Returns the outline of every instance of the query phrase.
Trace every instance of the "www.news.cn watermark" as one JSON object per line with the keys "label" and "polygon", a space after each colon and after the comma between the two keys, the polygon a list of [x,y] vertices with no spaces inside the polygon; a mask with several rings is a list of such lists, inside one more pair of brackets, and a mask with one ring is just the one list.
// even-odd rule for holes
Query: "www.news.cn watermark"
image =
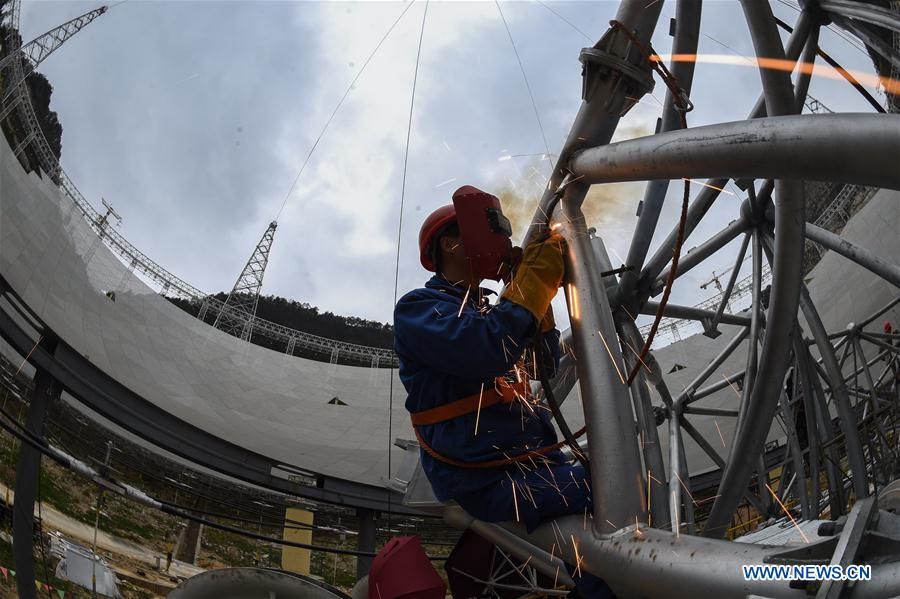
{"label": "www.news.cn watermark", "polygon": [[838,565],[742,565],[744,579],[748,581],[866,581],[871,580],[871,565],[862,565],[852,564],[845,567]]}

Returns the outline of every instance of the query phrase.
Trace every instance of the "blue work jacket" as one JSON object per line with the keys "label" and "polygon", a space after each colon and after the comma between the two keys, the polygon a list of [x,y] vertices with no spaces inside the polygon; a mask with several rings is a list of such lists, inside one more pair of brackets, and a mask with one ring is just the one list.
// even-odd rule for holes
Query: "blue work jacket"
{"label": "blue work jacket", "polygon": [[[523,356],[532,357],[532,344],[539,327],[529,310],[505,299],[491,306],[486,296],[495,292],[483,288],[467,296],[466,291],[435,275],[422,288],[411,291],[398,300],[394,313],[395,350],[399,358],[399,375],[408,395],[405,406],[412,413],[424,411],[480,392],[493,387],[495,378],[509,374]],[[532,399],[526,405],[518,399],[509,404],[498,404],[436,424],[419,426],[419,432],[426,443],[439,454],[459,461],[482,462],[514,456],[556,443],[557,437],[548,408]],[[506,477],[506,469],[516,466],[476,469],[455,467],[435,459],[423,450],[421,463],[438,499],[443,501],[489,486]],[[553,377],[559,362],[559,331],[554,329],[543,334],[539,360],[548,377]],[[557,451],[547,457],[561,461],[561,453]]]}

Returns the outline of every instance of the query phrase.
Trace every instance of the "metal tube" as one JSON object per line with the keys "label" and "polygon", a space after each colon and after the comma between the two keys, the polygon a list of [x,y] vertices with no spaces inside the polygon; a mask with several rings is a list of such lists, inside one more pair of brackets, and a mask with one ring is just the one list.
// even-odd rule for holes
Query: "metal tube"
{"label": "metal tube", "polygon": [[[796,316],[802,278],[804,203],[802,182],[778,180],[775,184],[775,245],[773,253],[776,257],[772,266],[772,283],[769,308],[766,317],[766,330],[757,377],[743,416],[742,428],[737,433],[731,448],[731,456],[753,456],[761,453],[774,415],[783,378],[788,365],[791,335]],[[713,504],[703,535],[712,536],[724,534],[751,476],[752,465],[747,459],[731,459],[725,468],[720,487],[720,494]],[[784,59],[784,54],[770,5],[749,0],[744,0],[742,4],[757,55]],[[793,112],[794,97],[790,79],[786,73],[760,69],[768,113],[776,116]]]}
{"label": "metal tube", "polygon": [[810,387],[810,409],[814,409],[816,437],[817,443],[823,447],[824,463],[829,490],[830,516],[835,519],[843,513],[845,504],[843,496],[843,476],[838,464],[838,456],[837,449],[833,442],[834,438],[831,419],[825,403],[824,392],[818,379],[811,367],[812,359],[808,345],[804,343],[804,350],[801,355],[800,366],[800,374]]}
{"label": "metal tube", "polygon": [[899,303],[900,303],[900,295],[899,295],[857,325],[861,328],[864,328],[870,324],[875,320]]}
{"label": "metal tube", "polygon": [[682,441],[680,428],[681,412],[681,404],[676,402],[672,409],[669,420],[669,505],[671,516],[671,531],[680,535],[681,521],[681,503],[680,468],[681,464],[680,455],[680,448]]}
{"label": "metal tube", "polygon": [[[691,424],[687,418],[681,417],[681,426],[684,430],[713,461],[720,469],[724,469],[726,463],[701,433]],[[744,490],[744,499],[754,507],[759,513],[764,513],[764,507],[760,500],[748,490]]]}
{"label": "metal tube", "polygon": [[857,354],[854,350],[853,354],[854,360],[854,369],[850,374],[844,377],[844,382],[848,382],[852,377],[855,381],[860,373],[862,373],[865,368],[872,365],[881,360],[888,354],[888,351],[882,351],[880,352],[870,359],[866,360],[864,356],[860,356],[864,359],[861,366],[856,362]]}
{"label": "metal tube", "polygon": [[[680,319],[702,321],[711,319],[715,316],[714,312],[698,308],[668,303],[663,312],[663,316]],[[719,322],[722,324],[745,326],[750,326],[750,318],[745,316],[730,314],[723,314]],[[655,315],[657,311],[659,304],[653,301],[647,301],[642,306],[638,313],[646,315]]]}
{"label": "metal tube", "polygon": [[[655,231],[669,184],[667,179],[648,181],[641,206],[640,213],[625,263],[634,270],[624,272],[620,280],[619,301],[632,295],[636,283]],[[695,0],[679,0],[676,5],[675,32],[672,48],[672,54],[696,54],[698,45],[702,3]],[[670,71],[681,89],[689,96],[691,91],[695,63],[691,61],[678,61],[670,64]],[[666,94],[659,130],[663,132],[681,128],[681,121],[670,89]]]}
{"label": "metal tube", "polygon": [[835,113],[771,117],[697,127],[629,140],[576,152],[569,163],[569,170],[590,184],[659,179],[740,178],[804,179],[900,189],[900,175],[894,159],[900,154],[900,137],[896,133],[900,125],[900,114],[839,114]]}
{"label": "metal tube", "polygon": [[685,487],[685,491],[687,495],[687,501],[683,501],[684,509],[684,519],[686,527],[686,532],[691,535],[696,534],[696,529],[694,513],[694,507],[695,503],[691,493],[691,483],[689,467],[688,466],[684,444],[683,442],[678,445],[679,455],[681,480],[679,482]]}
{"label": "metal tube", "polygon": [[875,33],[871,30],[869,25],[860,22],[853,19],[846,18],[838,14],[830,13],[831,18],[835,23],[861,40],[869,49],[873,50],[889,62],[896,68],[900,69],[900,52],[889,43],[884,41]]}
{"label": "metal tube", "polygon": [[[707,186],[701,191],[689,206],[685,225],[684,238],[686,241],[719,195],[719,190],[727,183],[729,179],[715,179],[707,182]],[[643,295],[647,295],[649,284],[655,281],[661,271],[672,258],[677,232],[677,225],[662,243],[645,266],[640,276],[639,286],[643,287]]]}
{"label": "metal tube", "polygon": [[[806,42],[813,26],[814,19],[808,10],[802,10],[794,26],[790,31],[790,36],[785,46],[785,56],[788,61],[796,61],[800,56],[802,51],[806,46]],[[758,98],[748,118],[756,118],[765,117],[767,113],[765,95],[763,92]],[[795,112],[800,113],[799,108]]]}
{"label": "metal tube", "polygon": [[[679,261],[678,266],[677,277],[681,277],[693,268],[714,254],[742,233],[752,226],[748,219],[740,218],[731,222],[727,226],[700,245],[688,251]],[[671,266],[656,280],[651,290],[652,295],[660,293],[664,286],[671,268]]]}
{"label": "metal tube", "polygon": [[601,532],[609,532],[636,520],[645,521],[646,510],[642,471],[632,412],[624,379],[624,366],[604,280],[600,274],[603,270],[593,245],[600,242],[599,238],[591,239],[587,233],[583,214],[579,204],[564,199],[560,207],[566,220],[560,229],[568,243],[565,280],[567,288],[577,291],[568,293],[570,319],[577,360],[578,376],[585,415],[590,460],[594,510],[594,526]]}
{"label": "metal tube", "polygon": [[[359,534],[357,540],[357,550],[363,552],[374,552],[376,541],[376,523],[374,510],[363,508],[357,508],[356,512],[359,522]],[[360,579],[368,574],[374,558],[366,556],[360,555],[357,558],[356,577]]]}
{"label": "metal tube", "polygon": [[745,375],[745,370],[728,376],[723,376],[723,380],[713,383],[694,392],[687,403],[691,404],[710,395],[736,383],[743,383]]}
{"label": "metal tube", "polygon": [[[763,504],[765,511],[761,512],[766,518],[772,514],[772,503],[770,499],[770,488],[769,483],[771,479],[769,469],[765,458],[765,454],[763,450],[756,458],[756,464],[757,483],[760,495],[764,499]],[[784,482],[784,469],[782,466],[782,475],[781,482]],[[785,461],[788,459],[786,452]]]}
{"label": "metal tube", "polygon": [[[567,166],[570,154],[577,149],[608,144],[622,115],[631,101],[626,96],[642,93],[632,90],[624,83],[626,76],[614,69],[607,78],[593,82],[585,81],[583,100],[540,201],[524,239],[525,244],[547,225],[548,210],[556,199],[560,185],[569,173]],[[616,19],[627,28],[633,30],[636,37],[642,43],[647,43],[656,25],[662,6],[662,2],[649,4],[643,0],[623,0],[620,4]],[[616,29],[610,29],[595,46],[604,50],[610,55],[630,63],[632,68],[649,72],[645,57],[636,54],[628,37]],[[588,187],[583,185],[570,185],[564,190],[563,197],[578,203],[583,201]],[[588,91],[588,83],[596,84]]]}
{"label": "metal tube", "polygon": [[749,394],[753,387],[755,380],[758,362],[758,342],[761,325],[761,304],[762,254],[760,232],[755,228],[752,232],[752,239],[753,245],[751,257],[752,261],[751,290],[751,319],[748,350],[742,397],[739,409],[740,413],[735,428],[735,434],[741,429],[746,404],[749,400]]}
{"label": "metal tube", "polygon": [[742,264],[745,256],[748,245],[751,238],[751,233],[745,233],[742,243],[735,260],[729,280],[723,293],[722,300],[717,310],[709,328],[716,329],[723,315],[734,286],[736,282]]}
{"label": "metal tube", "polygon": [[[34,516],[35,498],[38,491],[40,465],[42,453],[23,441],[20,446],[16,469],[15,492],[15,500],[13,508],[13,549],[18,597],[28,599],[36,599],[35,575],[33,554],[34,542]],[[44,438],[46,414],[51,405],[59,399],[62,388],[52,376],[42,369],[37,369],[35,376],[31,400],[29,404],[26,418],[25,429],[37,438]]]}
{"label": "metal tube", "polygon": [[695,407],[691,405],[685,405],[683,409],[683,414],[689,414],[710,416],[737,417],[739,412],[736,410],[729,410],[717,408],[713,408]]}
{"label": "metal tube", "polygon": [[900,353],[900,347],[892,345],[890,343],[879,340],[878,338],[872,335],[860,333],[859,336],[867,341],[872,344],[894,353]]}
{"label": "metal tube", "polygon": [[559,558],[546,552],[531,544],[509,531],[497,525],[475,520],[463,510],[457,506],[447,506],[443,511],[445,521],[449,524],[460,529],[470,528],[474,532],[484,539],[501,547],[510,554],[523,562],[528,562],[530,566],[543,575],[569,587],[576,586],[568,573],[565,562]]}
{"label": "metal tube", "polygon": [[867,250],[846,240],[840,236],[810,223],[806,223],[805,234],[807,238],[831,250],[860,265],[900,288],[900,265],[891,263],[879,257]]}
{"label": "metal tube", "polygon": [[[827,338],[827,333],[819,315],[809,296],[808,290],[803,285],[801,289],[800,306],[810,334],[815,340],[821,356],[827,380],[831,389],[833,401],[838,414],[839,423],[844,436],[849,467],[852,474],[853,488],[857,498],[868,497],[868,484],[866,480],[866,466],[857,430],[857,420],[855,412],[851,406],[847,388],[832,347]],[[827,408],[823,408],[825,417],[828,415]]]}
{"label": "metal tube", "polygon": [[[640,444],[647,472],[648,502],[652,518],[648,523],[658,527],[670,521],[669,507],[665,495],[666,472],[657,427],[647,386],[647,379],[643,369],[633,381],[630,390],[641,433]],[[624,341],[632,346],[635,350],[643,346],[644,341],[633,320],[618,311],[615,321]]]}
{"label": "metal tube", "polygon": [[723,363],[748,336],[749,329],[742,328],[702,371],[686,386],[683,392],[676,401],[676,403],[687,401],[701,384]]}
{"label": "metal tube", "polygon": [[[711,187],[705,187],[690,206],[685,229],[685,239],[687,239],[720,193],[719,189],[727,183],[729,179],[717,179],[706,182]],[[676,236],[677,226],[670,233],[651,258],[642,271],[640,279],[644,281],[653,281],[671,258]],[[813,20],[805,9],[801,13],[787,42],[785,54],[788,60],[795,60],[799,57]],[[749,114],[747,119],[755,119],[766,115],[765,102],[765,95],[761,94]],[[772,192],[772,180],[764,185],[759,194],[760,202]]]}
{"label": "metal tube", "polygon": [[815,407],[812,387],[809,382],[805,364],[805,354],[808,350],[806,345],[803,341],[802,334],[799,330],[795,330],[794,337],[792,341],[794,354],[795,366],[794,374],[797,388],[802,397],[804,421],[807,442],[809,479],[811,483],[810,496],[810,504],[816,509],[811,518],[819,518],[820,490],[819,438],[816,430]]}
{"label": "metal tube", "polygon": [[[808,90],[812,75],[812,68],[799,70],[795,87],[795,113],[801,114],[808,94]],[[801,64],[814,65],[818,50],[819,28],[819,24],[817,23],[812,26],[804,47],[801,60]]]}
{"label": "metal tube", "polygon": [[900,20],[895,12],[888,8],[884,8],[868,4],[843,0],[821,0],[819,4],[821,8],[830,13],[837,13],[844,16],[856,19],[900,32]]}
{"label": "metal tube", "polygon": [[898,462],[897,457],[892,448],[886,443],[888,436],[880,420],[874,417],[877,410],[877,406],[875,402],[877,394],[875,384],[869,368],[870,364],[866,362],[864,353],[857,335],[854,335],[852,340],[856,351],[862,359],[863,363],[862,369],[867,387],[869,391],[868,403],[873,413],[873,422],[879,434],[879,444],[882,449],[882,455],[886,452],[890,452],[895,462]]}
{"label": "metal tube", "polygon": [[798,475],[798,487],[802,518],[806,520],[810,519],[810,507],[805,482],[801,481],[800,477],[804,471],[804,463],[795,424],[793,409],[784,392],[779,395],[779,402],[786,433],[788,446],[788,450],[795,471]]}
{"label": "metal tube", "polygon": [[[594,537],[590,530],[584,531],[581,516],[568,516],[540,526],[532,534],[526,534],[522,526],[508,523],[503,526],[546,550],[555,547],[558,555],[570,563],[580,562],[581,568],[604,578],[619,597],[667,597],[672,599],[706,597],[721,599],[744,599],[749,595],[785,599],[807,597],[805,589],[793,589],[783,581],[745,581],[740,574],[742,565],[767,563],[767,557],[783,548],[716,540],[652,529],[630,527],[605,537]],[[894,564],[873,565],[872,581],[854,586],[850,597],[876,597],[897,596],[900,591],[900,574]],[[702,560],[704,576],[698,576],[697,565]]]}

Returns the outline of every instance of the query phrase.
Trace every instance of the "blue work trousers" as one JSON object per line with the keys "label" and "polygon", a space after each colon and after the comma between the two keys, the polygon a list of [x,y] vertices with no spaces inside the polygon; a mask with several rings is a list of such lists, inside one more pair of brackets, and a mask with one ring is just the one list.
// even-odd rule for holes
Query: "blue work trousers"
{"label": "blue work trousers", "polygon": [[[507,478],[494,485],[455,498],[458,504],[474,518],[487,522],[522,522],[530,533],[541,523],[563,515],[582,514],[589,519],[592,511],[592,499],[589,476],[581,465],[551,464],[535,467],[523,464],[523,468],[514,472],[511,468]],[[570,565],[569,570],[576,584],[577,596],[592,599],[614,599],[613,593],[603,580],[581,569],[580,574]]]}

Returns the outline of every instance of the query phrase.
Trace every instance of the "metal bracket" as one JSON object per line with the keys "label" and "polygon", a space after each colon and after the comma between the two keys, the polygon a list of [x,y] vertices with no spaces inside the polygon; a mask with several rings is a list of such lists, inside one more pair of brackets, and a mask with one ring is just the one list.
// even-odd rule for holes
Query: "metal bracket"
{"label": "metal bracket", "polygon": [[711,339],[715,339],[721,335],[721,332],[711,318],[702,318],[701,321],[704,330],[703,335]]}
{"label": "metal bracket", "polygon": [[582,91],[582,99],[586,102],[590,102],[603,81],[611,77],[618,77],[620,83],[624,84],[626,92],[623,97],[621,108],[615,111],[620,116],[624,116],[637,102],[641,97],[653,90],[655,84],[650,69],[641,67],[609,51],[613,45],[618,30],[610,29],[593,48],[583,48],[579,56],[582,67],[583,84]]}

